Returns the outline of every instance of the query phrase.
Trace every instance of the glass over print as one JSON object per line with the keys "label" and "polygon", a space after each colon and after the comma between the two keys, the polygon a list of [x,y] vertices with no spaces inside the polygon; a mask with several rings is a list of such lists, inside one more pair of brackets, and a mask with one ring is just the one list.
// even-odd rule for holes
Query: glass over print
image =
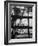
{"label": "glass over print", "polygon": [[36,38],[37,30],[37,24],[36,19],[37,21],[36,17],[37,18],[36,14],[37,15],[36,11],[37,13],[37,6],[36,8],[37,3],[36,2],[32,3],[34,2],[28,2],[18,1],[20,2],[16,1],[17,2],[13,1],[8,1],[6,2],[5,3],[5,8],[6,10],[5,11],[6,15],[5,13],[5,18],[6,22],[5,23],[6,25],[5,30],[6,28],[5,32],[6,30],[5,37],[5,41],[6,39],[5,43],[9,44],[13,44],[24,43],[36,43],[37,41],[37,36]]}

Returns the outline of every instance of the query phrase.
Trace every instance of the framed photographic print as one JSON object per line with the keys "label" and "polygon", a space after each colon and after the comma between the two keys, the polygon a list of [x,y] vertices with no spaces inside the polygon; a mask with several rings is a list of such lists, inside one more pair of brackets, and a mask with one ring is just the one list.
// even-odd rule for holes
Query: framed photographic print
{"label": "framed photographic print", "polygon": [[37,43],[37,2],[33,2],[23,1],[5,1],[4,4],[4,44],[8,45],[9,44],[22,44],[33,43]]}

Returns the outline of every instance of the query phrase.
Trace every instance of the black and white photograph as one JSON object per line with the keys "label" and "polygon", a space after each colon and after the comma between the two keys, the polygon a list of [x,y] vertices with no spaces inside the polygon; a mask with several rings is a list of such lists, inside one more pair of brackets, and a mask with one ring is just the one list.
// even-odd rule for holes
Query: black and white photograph
{"label": "black and white photograph", "polygon": [[4,4],[4,25],[5,23],[4,28],[5,26],[4,35],[4,44],[22,44],[25,43],[23,44],[30,43],[37,43],[37,2],[30,2],[26,1],[28,2],[24,1],[5,1]]}

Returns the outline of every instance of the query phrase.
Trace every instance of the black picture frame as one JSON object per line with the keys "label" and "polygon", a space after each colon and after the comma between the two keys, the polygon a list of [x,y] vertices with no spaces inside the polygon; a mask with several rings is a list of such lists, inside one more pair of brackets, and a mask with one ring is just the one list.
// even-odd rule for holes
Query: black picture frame
{"label": "black picture frame", "polygon": [[[37,2],[33,2],[29,1],[31,2],[27,1],[4,1],[4,43],[5,45],[16,44],[28,44],[37,43]],[[20,3],[31,3],[36,4],[35,13],[36,17],[35,18],[35,25],[36,23],[35,28],[36,28],[35,31],[36,29],[35,36],[35,43],[34,41],[32,42],[26,42],[14,43],[8,43],[8,4],[9,2]],[[6,19],[7,20],[5,20],[5,19]],[[6,21],[6,24],[5,22]],[[5,25],[6,25],[6,26],[5,27]]]}

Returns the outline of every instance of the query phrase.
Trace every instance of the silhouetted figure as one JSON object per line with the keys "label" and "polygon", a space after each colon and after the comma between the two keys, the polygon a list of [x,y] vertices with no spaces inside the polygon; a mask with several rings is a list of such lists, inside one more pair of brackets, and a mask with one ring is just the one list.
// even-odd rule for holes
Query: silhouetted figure
{"label": "silhouetted figure", "polygon": [[[18,17],[21,17],[19,16],[20,10],[20,9],[15,7],[13,8],[14,10],[14,15],[11,15],[12,18],[11,23],[11,27],[13,27],[14,23]],[[15,31],[17,30],[15,28],[11,33],[11,35],[12,33],[11,38],[15,38],[15,35],[19,34]]]}

